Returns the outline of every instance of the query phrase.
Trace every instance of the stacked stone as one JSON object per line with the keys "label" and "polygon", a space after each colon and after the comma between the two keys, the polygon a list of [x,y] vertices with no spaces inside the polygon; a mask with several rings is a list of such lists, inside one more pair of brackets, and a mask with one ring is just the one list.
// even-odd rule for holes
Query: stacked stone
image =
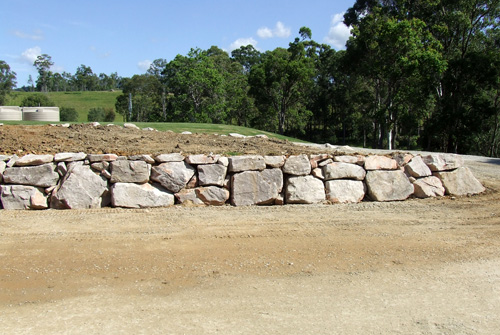
{"label": "stacked stone", "polygon": [[412,195],[421,198],[449,195],[477,194],[484,191],[484,187],[476,180],[468,168],[463,166],[463,159],[458,155],[436,154],[426,156],[396,155],[392,157],[380,156],[333,156],[326,154],[317,155],[275,156],[246,156],[224,157],[217,155],[190,155],[186,157],[178,153],[164,154],[154,157],[143,155],[125,157],[112,154],[61,153],[54,155],[0,156],[0,199],[3,209],[60,209],[113,207],[134,208],[160,207],[178,204],[208,205],[217,206],[229,203],[235,206],[334,203],[355,203],[366,199],[376,201],[392,201],[405,200]]}

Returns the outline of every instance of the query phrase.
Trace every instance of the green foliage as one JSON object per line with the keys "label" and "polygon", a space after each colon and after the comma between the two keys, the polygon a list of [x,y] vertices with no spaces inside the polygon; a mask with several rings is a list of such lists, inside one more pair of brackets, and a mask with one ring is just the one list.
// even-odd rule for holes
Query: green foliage
{"label": "green foliage", "polygon": [[0,59],[0,106],[4,105],[6,101],[8,96],[16,84],[16,73],[11,70],[9,65],[4,61]]}
{"label": "green foliage", "polygon": [[60,110],[60,120],[62,121],[73,122],[77,122],[78,120],[78,113],[75,108],[71,107],[61,107]]}
{"label": "green foliage", "polygon": [[113,110],[114,109],[97,107],[98,108],[91,108],[88,113],[87,121],[92,122],[113,122],[115,118],[115,114]]}
{"label": "green foliage", "polygon": [[20,104],[21,107],[39,107],[43,106],[48,107],[55,106],[54,102],[50,100],[48,96],[44,94],[34,93],[36,94],[30,94],[24,98]]}

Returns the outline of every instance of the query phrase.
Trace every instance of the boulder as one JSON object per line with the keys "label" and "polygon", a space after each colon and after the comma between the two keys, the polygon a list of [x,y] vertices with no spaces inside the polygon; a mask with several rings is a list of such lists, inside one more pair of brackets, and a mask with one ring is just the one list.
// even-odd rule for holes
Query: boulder
{"label": "boulder", "polygon": [[425,164],[421,157],[422,156],[414,156],[409,163],[405,165],[405,171],[411,176],[416,178],[427,177],[432,175],[432,173],[428,166]]}
{"label": "boulder", "polygon": [[182,154],[178,153],[171,153],[169,154],[161,154],[155,157],[155,161],[159,163],[174,162],[180,162],[184,161],[185,157]]}
{"label": "boulder", "polygon": [[31,166],[40,165],[53,162],[54,160],[54,156],[52,155],[39,155],[29,154],[20,158],[15,162],[15,166]]}
{"label": "boulder", "polygon": [[312,170],[318,167],[319,166],[319,162],[321,162],[328,159],[330,155],[326,154],[316,154],[314,155],[310,155],[309,158]]}
{"label": "boulder", "polygon": [[59,153],[55,154],[54,159],[55,162],[64,162],[81,161],[86,159],[88,154],[81,152],[78,153]]}
{"label": "boulder", "polygon": [[23,209],[44,209],[48,208],[47,195],[44,194],[43,188],[33,187],[35,186],[13,185],[0,185],[0,199],[4,209],[10,210]]}
{"label": "boulder", "polygon": [[431,197],[442,196],[445,194],[445,190],[440,179],[434,176],[427,177],[418,179],[413,182],[414,190],[414,195],[419,198],[427,198]]}
{"label": "boulder", "polygon": [[247,171],[233,175],[231,182],[232,195],[231,201],[233,205],[237,206],[260,205],[265,205],[272,204],[278,197],[283,187],[283,174],[280,169],[276,168],[277,169],[267,169],[263,171]]}
{"label": "boulder", "polygon": [[164,187],[170,191],[176,193],[186,186],[186,185],[194,175],[196,171],[192,166],[183,161],[181,162],[166,162],[152,168],[151,179],[160,183]]}
{"label": "boulder", "polygon": [[414,191],[414,189],[408,178],[403,171],[399,170],[390,171],[384,170],[375,170],[371,171],[368,171],[365,180],[370,198],[375,201],[395,201],[407,199]]}
{"label": "boulder", "polygon": [[118,161],[111,162],[111,174],[110,183],[146,183],[149,181],[151,166],[144,161],[142,161],[116,160]]}
{"label": "boulder", "polygon": [[180,204],[188,204],[199,205],[203,205],[204,203],[198,196],[195,189],[183,189],[177,193],[175,193],[175,196]]}
{"label": "boulder", "polygon": [[346,179],[363,180],[366,175],[366,171],[360,166],[356,164],[347,163],[339,162],[334,162],[323,167],[323,173],[325,180],[342,179]]}
{"label": "boulder", "polygon": [[210,186],[206,187],[200,187],[195,189],[196,195],[204,204],[214,206],[219,206],[224,205],[227,200],[229,199],[230,195],[229,191],[227,189],[215,186]]}
{"label": "boulder", "polygon": [[364,164],[365,158],[364,156],[360,155],[342,155],[338,156],[334,156],[333,159],[336,162],[348,163],[352,164],[356,164],[361,166]]}
{"label": "boulder", "polygon": [[4,184],[17,184],[41,187],[48,187],[56,185],[59,180],[59,175],[56,171],[56,164],[50,163],[41,165],[20,167],[15,167],[7,168],[3,174]]}
{"label": "boulder", "polygon": [[319,168],[314,168],[310,174],[317,178],[323,180],[325,179],[323,171],[323,169],[318,167]]}
{"label": "boulder", "polygon": [[198,177],[199,185],[203,186],[207,186],[211,185],[216,186],[224,186],[225,176],[226,178],[227,167],[221,164],[210,164],[208,165],[198,165],[197,170],[198,168]]}
{"label": "boulder", "polygon": [[262,156],[254,155],[247,156],[239,156],[229,157],[229,161],[228,172],[237,172],[257,170],[263,170],[267,167],[264,159]]}
{"label": "boulder", "polygon": [[220,157],[220,155],[217,161],[217,164],[224,165],[222,166],[228,167],[229,163],[229,159],[226,157]]}
{"label": "boulder", "polygon": [[96,171],[101,172],[108,169],[110,165],[110,163],[105,161],[101,161],[103,162],[98,162],[90,164],[91,168],[95,170]]}
{"label": "boulder", "polygon": [[283,167],[283,173],[296,176],[302,176],[309,175],[312,169],[310,161],[307,155],[303,154],[304,155],[290,156],[287,158]]}
{"label": "boulder", "polygon": [[189,164],[195,165],[204,164],[215,164],[218,160],[219,156],[217,155],[209,155],[200,154],[196,155],[191,155],[187,156],[185,160]]}
{"label": "boulder", "polygon": [[115,154],[88,154],[87,157],[90,163],[105,161],[109,162],[114,161],[118,159],[118,156]]}
{"label": "boulder", "polygon": [[107,185],[107,180],[103,177],[96,175],[87,165],[71,164],[68,168],[66,175],[61,181],[57,188],[52,192],[51,203],[51,208],[62,209],[74,209],[97,208],[104,207],[107,203],[109,192]]}
{"label": "boulder", "polygon": [[111,190],[111,203],[113,207],[138,208],[161,207],[170,206],[174,204],[174,195],[156,183],[152,185],[148,183],[143,184],[127,183],[118,182],[112,185]]}
{"label": "boulder", "polygon": [[435,172],[438,171],[444,171],[453,170],[463,166],[464,165],[464,161],[462,156],[454,154],[446,154],[440,153],[438,154],[433,154],[427,155],[422,157],[423,161],[427,164],[431,171]]}
{"label": "boulder", "polygon": [[452,171],[445,171],[435,172],[434,175],[440,179],[445,189],[446,194],[453,195],[458,195],[458,196],[470,194],[477,194],[485,191],[485,189],[481,183],[474,177],[472,173],[468,167],[461,167],[457,169]]}
{"label": "boulder", "polygon": [[398,166],[397,161],[391,158],[385,156],[373,155],[374,156],[369,156],[365,158],[364,167],[367,170],[394,170],[398,169]]}
{"label": "boulder", "polygon": [[326,200],[327,200],[333,203],[356,203],[362,201],[365,195],[366,189],[365,185],[362,181],[352,180],[346,180],[340,179],[338,180],[330,180],[325,183],[326,195]]}
{"label": "boulder", "polygon": [[266,166],[273,168],[280,168],[284,165],[285,161],[285,156],[264,156],[264,159]]}
{"label": "boulder", "polygon": [[136,130],[140,130],[140,128],[136,125],[132,123],[124,123],[123,127],[126,128]]}
{"label": "boulder", "polygon": [[311,204],[320,203],[325,200],[325,192],[324,185],[322,181],[310,175],[306,176],[295,176],[288,178],[286,185],[285,194],[286,203],[291,204]]}
{"label": "boulder", "polygon": [[135,161],[143,161],[149,164],[153,164],[155,163],[155,159],[153,159],[150,155],[144,154],[142,155],[134,155],[128,156],[128,160]]}

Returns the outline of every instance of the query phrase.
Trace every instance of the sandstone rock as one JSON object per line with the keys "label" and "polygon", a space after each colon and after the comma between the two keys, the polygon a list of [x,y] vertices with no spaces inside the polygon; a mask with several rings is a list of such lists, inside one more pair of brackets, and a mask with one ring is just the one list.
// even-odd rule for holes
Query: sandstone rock
{"label": "sandstone rock", "polygon": [[452,171],[447,171],[435,172],[434,175],[440,179],[446,191],[446,194],[453,195],[458,195],[458,196],[470,194],[477,194],[485,191],[485,189],[481,183],[475,178],[469,168],[465,167],[461,167],[457,169]]}
{"label": "sandstone rock", "polygon": [[430,176],[424,178],[418,179],[413,182],[414,190],[414,195],[419,198],[427,198],[431,197],[442,196],[445,194],[445,190],[440,179],[434,176]]}
{"label": "sandstone rock", "polygon": [[364,167],[367,170],[394,170],[398,169],[398,166],[397,161],[391,158],[384,156],[372,155],[374,156],[369,156],[365,158]]}
{"label": "sandstone rock", "polygon": [[393,159],[397,161],[398,167],[403,167],[407,164],[412,160],[414,156],[410,154],[400,153],[398,153],[393,155]]}
{"label": "sandstone rock", "polygon": [[116,160],[118,161],[111,162],[111,176],[110,183],[146,183],[149,181],[150,173],[151,168],[149,164],[143,161]]}
{"label": "sandstone rock", "polygon": [[205,205],[204,204],[204,203],[198,196],[195,189],[183,189],[177,193],[175,193],[175,196],[180,204]]}
{"label": "sandstone rock", "polygon": [[160,183],[164,187],[170,191],[176,193],[186,186],[195,173],[195,169],[190,165],[183,161],[181,162],[166,162],[152,168],[151,179]]}
{"label": "sandstone rock", "polygon": [[312,170],[318,167],[320,162],[325,160],[329,158],[328,154],[317,154],[315,155],[310,155],[309,158]]}
{"label": "sandstone rock", "polygon": [[454,154],[443,154],[432,154],[422,157],[423,161],[429,166],[430,170],[434,172],[437,171],[446,171],[456,169],[464,165],[464,161],[462,156]]}
{"label": "sandstone rock", "polygon": [[273,168],[280,168],[284,165],[285,161],[285,156],[264,156],[264,159],[266,166]]}
{"label": "sandstone rock", "polygon": [[65,163],[66,162],[58,162],[56,170],[60,177],[64,177],[66,175],[67,171],[67,167]]}
{"label": "sandstone rock", "polygon": [[143,184],[125,183],[118,182],[112,185],[111,190],[111,203],[113,207],[137,208],[160,207],[170,206],[174,204],[174,195],[156,183],[152,185],[148,183]]}
{"label": "sandstone rock", "polygon": [[362,181],[350,180],[344,180],[341,179],[337,180],[330,180],[325,183],[326,193],[326,199],[333,203],[356,203],[362,201],[365,195],[366,189],[365,185]]}
{"label": "sandstone rock", "polygon": [[307,155],[291,156],[287,158],[283,167],[283,173],[298,176],[302,176],[309,175],[312,169],[310,161]]}
{"label": "sandstone rock", "polygon": [[341,155],[339,156],[334,156],[333,159],[336,162],[348,163],[352,164],[356,164],[361,166],[364,165],[365,157],[361,155]]}
{"label": "sandstone rock", "polygon": [[99,162],[98,162],[90,164],[91,168],[96,171],[101,172],[108,169],[108,168],[110,164],[111,163],[105,161]]}
{"label": "sandstone rock", "polygon": [[0,184],[3,180],[3,172],[5,171],[6,167],[6,162],[4,161],[0,161]]}
{"label": "sandstone rock", "polygon": [[98,208],[103,207],[106,203],[105,199],[109,192],[106,179],[93,173],[88,165],[71,164],[66,175],[61,181],[58,187],[53,191],[51,199],[51,207],[59,209],[73,209]]}
{"label": "sandstone rock", "polygon": [[263,205],[272,204],[279,195],[283,187],[283,174],[280,169],[267,169],[263,171],[247,171],[233,175],[231,182],[232,196],[231,203],[236,206]]}
{"label": "sandstone rock", "polygon": [[48,208],[47,196],[44,193],[43,188],[39,188],[31,186],[17,185],[0,185],[0,199],[4,209],[12,210],[17,209],[44,209]]}
{"label": "sandstone rock", "polygon": [[55,154],[54,159],[55,162],[64,162],[81,161],[86,159],[87,155],[86,153],[80,152],[78,153],[59,153]]}
{"label": "sandstone rock", "polygon": [[16,161],[15,166],[31,166],[40,165],[53,162],[55,156],[51,155],[39,155],[29,154],[20,158]]}
{"label": "sandstone rock", "polygon": [[171,153],[169,154],[161,154],[155,157],[155,161],[159,163],[174,162],[180,162],[184,161],[185,157],[182,154],[178,153]]}
{"label": "sandstone rock", "polygon": [[365,180],[370,198],[375,201],[394,201],[407,199],[414,191],[413,185],[412,185],[403,171],[399,170],[390,171],[382,170],[375,170],[371,171],[368,171]]}
{"label": "sandstone rock", "polygon": [[194,174],[187,184],[186,184],[185,188],[188,189],[192,189],[197,187],[198,185],[198,179],[197,174]]}
{"label": "sandstone rock", "polygon": [[327,165],[330,164],[334,163],[333,159],[329,158],[330,159],[327,159],[323,161],[322,161],[317,164],[319,168],[322,168]]}
{"label": "sandstone rock", "polygon": [[229,161],[228,172],[238,172],[256,170],[265,170],[266,166],[264,158],[262,156],[254,155],[249,156],[239,156],[229,157]]}
{"label": "sandstone rock", "polygon": [[416,178],[431,176],[432,174],[431,170],[429,168],[424,162],[421,157],[422,156],[414,156],[409,163],[405,165],[405,171],[410,175]]}
{"label": "sandstone rock", "polygon": [[199,185],[204,186],[212,185],[215,186],[223,186],[225,180],[227,169],[226,167],[220,164],[211,164],[207,165],[198,165],[197,170],[198,168],[198,175]]}
{"label": "sandstone rock", "polygon": [[90,154],[86,156],[90,162],[91,163],[105,161],[109,162],[114,161],[118,159],[118,156],[115,154]]}
{"label": "sandstone rock", "polygon": [[19,158],[18,156],[14,154],[14,155],[11,156],[7,162],[7,167],[12,167],[14,166],[16,162]]}
{"label": "sandstone rock", "polygon": [[311,175],[312,175],[317,178],[323,180],[325,179],[324,175],[323,170],[322,168],[316,168],[312,170]]}
{"label": "sandstone rock", "polygon": [[358,165],[354,164],[339,162],[334,162],[323,167],[323,172],[325,180],[342,179],[347,179],[362,180],[366,177],[366,172],[363,168]]}
{"label": "sandstone rock", "polygon": [[229,159],[226,157],[219,157],[217,163],[218,164],[222,165],[226,167],[228,167],[229,163]]}
{"label": "sandstone rock", "polygon": [[229,199],[230,195],[229,191],[227,189],[215,186],[204,187],[196,188],[195,191],[197,196],[204,204],[212,206],[219,206],[224,205],[227,200]]}
{"label": "sandstone rock", "polygon": [[325,200],[325,192],[324,185],[322,181],[310,175],[306,176],[296,176],[288,178],[285,191],[286,195],[286,203],[291,204],[310,204],[319,203]]}
{"label": "sandstone rock", "polygon": [[137,130],[140,130],[140,128],[136,125],[132,123],[124,123],[123,127],[125,128]]}
{"label": "sandstone rock", "polygon": [[135,161],[143,161],[149,164],[153,164],[155,163],[155,159],[154,159],[149,155],[143,154],[145,155],[136,155],[128,156],[128,160]]}
{"label": "sandstone rock", "polygon": [[9,184],[17,184],[34,186],[41,187],[49,187],[57,184],[59,180],[59,175],[56,171],[56,166],[51,163],[46,164],[33,166],[16,167],[7,168],[3,174],[4,183]]}
{"label": "sandstone rock", "polygon": [[219,156],[215,155],[217,156],[212,155],[210,156],[202,154],[198,154],[200,155],[190,155],[186,157],[185,161],[189,164],[197,165],[202,164],[212,164],[216,163],[219,157]]}

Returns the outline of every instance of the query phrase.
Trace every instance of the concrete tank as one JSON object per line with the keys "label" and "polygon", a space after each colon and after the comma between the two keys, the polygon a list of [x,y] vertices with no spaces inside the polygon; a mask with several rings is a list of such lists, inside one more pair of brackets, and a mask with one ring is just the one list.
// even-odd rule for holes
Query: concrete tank
{"label": "concrete tank", "polygon": [[23,121],[41,121],[60,122],[60,113],[58,107],[23,107]]}
{"label": "concrete tank", "polygon": [[23,115],[20,107],[16,106],[0,106],[0,121],[22,121],[23,117]]}

